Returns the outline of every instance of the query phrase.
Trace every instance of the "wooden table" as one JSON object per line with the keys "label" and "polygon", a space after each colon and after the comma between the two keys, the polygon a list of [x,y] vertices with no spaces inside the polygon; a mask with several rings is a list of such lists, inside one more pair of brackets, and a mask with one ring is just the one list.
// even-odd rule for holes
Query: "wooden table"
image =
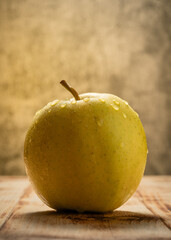
{"label": "wooden table", "polygon": [[0,177],[0,239],[13,239],[24,240],[29,239],[33,240],[58,239],[82,239],[86,240],[101,239],[132,239],[171,239],[171,176],[164,176],[160,177],[156,176],[152,176],[148,177],[144,177],[137,191],[129,201],[117,210],[112,213],[100,214],[79,214],[72,212],[55,212],[43,204],[37,197],[33,191],[26,177]]}

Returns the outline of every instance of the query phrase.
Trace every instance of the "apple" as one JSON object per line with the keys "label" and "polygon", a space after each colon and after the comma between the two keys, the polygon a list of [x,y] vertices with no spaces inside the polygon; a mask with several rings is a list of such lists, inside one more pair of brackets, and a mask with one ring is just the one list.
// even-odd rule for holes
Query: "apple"
{"label": "apple", "polygon": [[74,97],[68,100],[56,100],[47,104],[44,108],[37,112],[25,138],[24,151],[24,159],[27,173],[36,193],[45,204],[54,209],[66,209],[75,210],[79,212],[89,211],[100,212],[112,211],[122,205],[130,198],[137,188],[142,178],[145,167],[147,155],[147,145],[145,133],[141,122],[137,113],[130,107],[128,103],[115,95],[104,93],[86,93],[78,95],[79,94],[62,79],[61,84],[72,93]]}

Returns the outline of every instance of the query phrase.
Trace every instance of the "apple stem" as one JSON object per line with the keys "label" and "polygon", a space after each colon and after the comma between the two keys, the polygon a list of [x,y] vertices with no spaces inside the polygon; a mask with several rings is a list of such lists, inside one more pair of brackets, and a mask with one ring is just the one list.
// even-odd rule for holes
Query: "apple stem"
{"label": "apple stem", "polygon": [[66,88],[69,92],[72,92],[70,93],[74,96],[75,100],[81,100],[76,90],[69,85],[65,80],[61,80],[60,83],[60,84]]}

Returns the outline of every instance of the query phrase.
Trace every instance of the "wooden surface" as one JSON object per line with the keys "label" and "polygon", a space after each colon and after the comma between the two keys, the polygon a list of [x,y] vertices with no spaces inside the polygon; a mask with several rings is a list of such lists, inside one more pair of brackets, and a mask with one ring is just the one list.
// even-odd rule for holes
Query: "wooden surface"
{"label": "wooden surface", "polygon": [[100,214],[92,214],[88,213],[84,214],[79,214],[72,212],[55,212],[43,204],[37,197],[33,191],[26,177],[0,177],[0,239],[30,239],[32,240],[51,239],[105,239],[171,239],[171,176],[153,177],[144,177],[137,191],[129,201],[117,210],[112,213]]}

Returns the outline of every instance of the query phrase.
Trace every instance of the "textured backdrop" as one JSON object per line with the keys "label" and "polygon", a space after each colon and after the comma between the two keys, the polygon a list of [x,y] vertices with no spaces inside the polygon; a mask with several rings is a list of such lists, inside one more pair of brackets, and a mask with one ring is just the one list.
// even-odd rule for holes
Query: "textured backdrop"
{"label": "textured backdrop", "polygon": [[169,111],[171,96],[169,78],[171,74],[171,0],[165,0],[112,0],[35,0],[0,0],[0,174],[24,174],[24,170],[22,153],[25,134],[36,110],[55,98],[69,97],[69,93],[58,84],[59,80],[66,79],[80,92],[109,92],[117,95],[127,100],[139,114],[144,125],[147,136],[149,152],[146,174],[171,174],[171,157],[169,120],[171,120]]}

